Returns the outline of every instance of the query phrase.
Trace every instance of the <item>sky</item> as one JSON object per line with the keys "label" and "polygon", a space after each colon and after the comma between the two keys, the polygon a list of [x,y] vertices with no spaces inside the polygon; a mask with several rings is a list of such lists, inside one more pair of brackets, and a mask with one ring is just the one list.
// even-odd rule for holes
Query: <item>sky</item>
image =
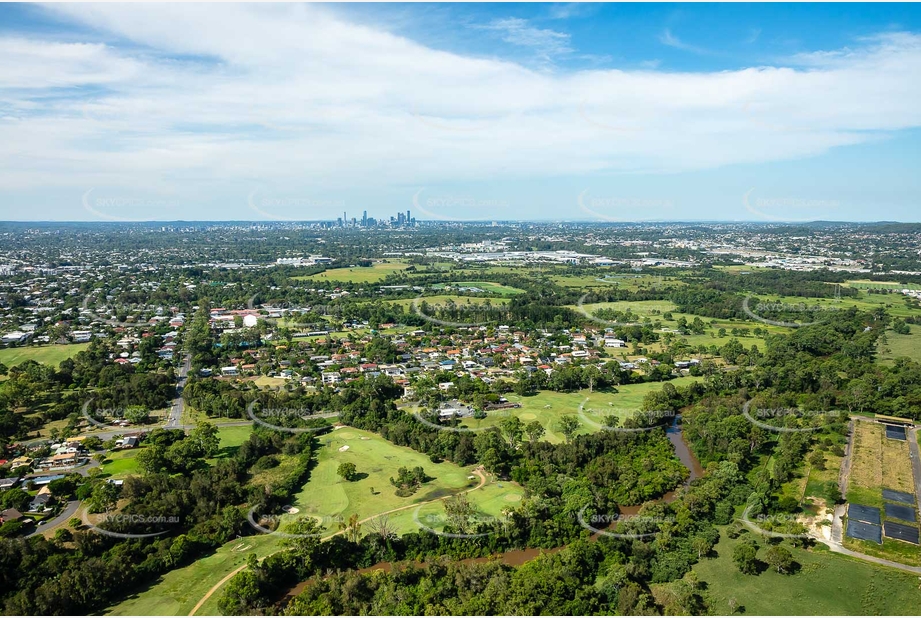
{"label": "sky", "polygon": [[54,4],[0,4],[0,221],[330,220],[341,216],[386,218],[407,210],[419,220],[716,221],[920,221],[921,206],[921,6],[913,4],[253,4]]}

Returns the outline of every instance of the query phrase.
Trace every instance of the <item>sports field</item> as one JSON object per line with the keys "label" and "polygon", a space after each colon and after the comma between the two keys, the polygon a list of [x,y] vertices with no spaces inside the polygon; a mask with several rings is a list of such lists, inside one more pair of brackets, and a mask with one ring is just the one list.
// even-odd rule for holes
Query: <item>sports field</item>
{"label": "sports field", "polygon": [[378,282],[390,275],[406,269],[409,265],[402,262],[391,260],[378,261],[367,267],[357,266],[333,269],[304,277],[295,277],[294,280],[299,281],[326,282],[345,281],[356,283],[373,283]]}
{"label": "sports field", "polygon": [[487,281],[461,281],[448,284],[454,287],[469,287],[481,289],[486,292],[507,296],[519,294],[524,292],[523,290],[509,286]]}
{"label": "sports field", "polygon": [[[732,549],[752,532],[735,540],[729,539],[721,528],[721,539],[714,549],[715,558],[705,558],[693,568],[701,580],[707,583],[705,595],[710,601],[712,614],[731,615],[729,600],[734,599],[737,606],[736,613],[744,615],[801,615],[805,613],[816,615],[914,615],[921,604],[921,592],[917,576],[831,553],[820,545],[809,551],[783,544],[792,554],[799,567],[794,574],[782,575],[770,570],[753,576],[741,574],[732,561]],[[767,545],[759,538],[758,558],[763,560]]]}
{"label": "sports field", "polygon": [[61,361],[67,359],[88,348],[89,343],[51,345],[8,348],[0,349],[0,362],[10,367],[14,366],[29,360],[34,360],[39,363],[50,365],[57,368]]}
{"label": "sports field", "polygon": [[396,305],[400,305],[411,310],[414,303],[420,304],[424,301],[427,305],[434,306],[444,306],[450,301],[460,308],[466,305],[481,305],[487,302],[493,306],[499,306],[507,304],[509,302],[507,298],[498,298],[478,297],[444,294],[438,294],[440,295],[424,296],[418,299],[405,299],[385,301]]}

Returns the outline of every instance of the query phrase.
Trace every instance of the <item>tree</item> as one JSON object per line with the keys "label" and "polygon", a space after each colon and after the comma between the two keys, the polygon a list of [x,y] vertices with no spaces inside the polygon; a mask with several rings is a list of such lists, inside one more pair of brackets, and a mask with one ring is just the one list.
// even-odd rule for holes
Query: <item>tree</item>
{"label": "tree", "polygon": [[340,521],[338,526],[340,531],[343,531],[345,538],[353,543],[358,543],[361,537],[360,532],[361,526],[357,514],[352,514],[347,521]]}
{"label": "tree", "polygon": [[342,479],[346,481],[350,481],[354,480],[357,474],[357,468],[355,464],[350,462],[343,462],[338,466],[337,473]]}
{"label": "tree", "polygon": [[147,422],[149,418],[149,410],[142,406],[138,405],[127,406],[124,412],[125,419],[134,424],[143,424]]}
{"label": "tree", "polygon": [[188,439],[197,445],[200,450],[203,457],[208,458],[215,456],[218,453],[220,445],[220,438],[217,427],[213,424],[206,421],[199,421],[194,429],[189,433]]}
{"label": "tree", "polygon": [[574,416],[563,416],[559,422],[559,427],[567,442],[571,442],[579,428],[580,424]]}
{"label": "tree", "polygon": [[783,574],[791,572],[793,564],[793,557],[791,552],[784,547],[779,545],[769,548],[765,556],[765,560],[769,566],[777,571],[778,573]]}
{"label": "tree", "polygon": [[697,552],[699,561],[704,555],[709,554],[713,546],[712,542],[707,538],[700,536],[694,536],[691,540],[692,549]]}
{"label": "tree", "polygon": [[757,547],[752,542],[743,542],[735,547],[732,558],[734,563],[742,574],[753,575],[758,573]]}
{"label": "tree", "polygon": [[96,513],[103,512],[107,512],[116,505],[118,498],[118,489],[115,484],[106,482],[99,482],[93,489],[88,504],[90,511]]}
{"label": "tree", "polygon": [[540,440],[545,434],[545,429],[539,421],[534,420],[530,422],[525,426],[524,431],[531,443],[534,443]]}
{"label": "tree", "polygon": [[464,534],[469,531],[470,521],[475,513],[475,508],[469,501],[466,494],[462,493],[451,497],[445,500],[444,505],[447,522],[453,530],[459,533]]}
{"label": "tree", "polygon": [[500,429],[508,444],[510,450],[515,450],[520,442],[524,428],[520,419],[514,416],[510,416],[502,420],[499,425]]}

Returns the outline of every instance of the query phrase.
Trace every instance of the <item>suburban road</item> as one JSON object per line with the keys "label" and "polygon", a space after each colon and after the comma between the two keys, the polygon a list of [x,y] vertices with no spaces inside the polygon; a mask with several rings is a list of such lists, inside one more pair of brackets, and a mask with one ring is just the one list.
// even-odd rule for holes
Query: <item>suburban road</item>
{"label": "suburban road", "polygon": [[167,428],[179,428],[184,404],[182,396],[183,389],[186,383],[191,364],[191,355],[186,353],[178,373],[177,390],[177,395],[172,404],[165,426]]}

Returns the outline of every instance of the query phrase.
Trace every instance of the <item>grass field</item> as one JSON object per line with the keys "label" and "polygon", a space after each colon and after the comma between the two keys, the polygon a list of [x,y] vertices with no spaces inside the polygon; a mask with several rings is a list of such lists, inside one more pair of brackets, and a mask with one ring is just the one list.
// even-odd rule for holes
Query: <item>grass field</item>
{"label": "grass field", "polygon": [[421,304],[423,301],[431,306],[444,306],[450,299],[457,307],[462,307],[466,305],[481,305],[488,302],[493,306],[499,306],[507,304],[510,301],[506,298],[475,297],[445,294],[439,294],[441,295],[425,296],[420,299],[405,299],[385,301],[396,305],[400,305],[411,310],[412,305],[417,302]]}
{"label": "grass field", "polygon": [[516,295],[524,292],[523,290],[509,286],[487,281],[461,281],[448,284],[455,287],[474,287],[490,293],[506,296]]}
{"label": "grass field", "polygon": [[[380,513],[452,494],[475,485],[479,479],[470,479],[472,468],[462,468],[450,462],[432,463],[428,457],[411,449],[397,446],[375,434],[349,427],[343,427],[319,438],[323,445],[317,453],[317,462],[307,483],[293,499],[292,505],[301,510],[299,515],[310,515],[322,519],[324,530],[333,531],[337,529],[334,519],[338,516],[346,518],[356,513],[360,520]],[[408,497],[398,497],[388,479],[397,476],[398,467],[411,468],[420,465],[432,480],[426,483],[414,494]],[[337,473],[338,466],[345,462],[354,463],[361,478],[351,482],[342,480]],[[344,451],[338,450],[345,446],[350,447]]]}
{"label": "grass field", "polygon": [[881,490],[883,482],[883,472],[882,461],[884,434],[883,426],[875,423],[855,422],[853,450],[848,481],[847,498],[848,502],[878,506],[883,505]]}
{"label": "grass field", "polygon": [[10,367],[14,366],[29,360],[34,360],[39,363],[50,365],[57,368],[61,361],[67,359],[88,348],[88,343],[51,345],[0,349],[0,362]]}
{"label": "grass field", "polygon": [[[107,611],[105,615],[187,615],[204,595],[225,576],[246,562],[247,556],[252,553],[262,558],[280,548],[279,537],[272,535],[255,535],[232,541],[220,548],[212,555],[199,559],[185,567],[167,573],[149,588],[137,591]],[[212,596],[213,606],[210,612],[200,610],[200,615],[220,615],[217,606],[220,594]]]}
{"label": "grass field", "polygon": [[[756,336],[751,332],[756,328],[771,333],[788,333],[791,329],[767,324],[754,320],[719,320],[701,317],[707,327],[706,332],[698,335],[676,335],[676,340],[685,342],[688,346],[723,346],[733,338],[738,339],[744,347],[749,348],[754,345],[763,351],[766,346],[763,336]],[[655,300],[652,301],[625,301],[585,304],[582,309],[590,315],[601,309],[611,309],[624,312],[629,311],[637,315],[639,322],[644,322],[648,319],[652,324],[659,323],[660,329],[674,330],[678,328],[678,320],[683,317],[690,324],[698,315],[676,312],[674,304],[669,301]],[[661,352],[664,348],[666,333],[661,332],[662,341],[643,346],[651,352]],[[719,329],[725,329],[726,333],[723,337],[719,335]],[[568,307],[578,312],[578,305],[572,305]],[[670,320],[664,317],[665,312],[671,314]],[[733,329],[738,329],[737,335],[732,333]],[[748,329],[747,335],[743,329]]]}
{"label": "grass field", "polygon": [[[473,429],[478,429],[497,425],[508,416],[516,416],[525,424],[537,419],[546,431],[544,439],[552,443],[560,443],[565,439],[559,428],[559,421],[564,416],[573,416],[582,424],[578,433],[591,433],[600,430],[606,416],[613,415],[623,420],[635,414],[641,407],[645,396],[648,392],[661,390],[662,382],[653,382],[618,386],[616,392],[609,390],[596,390],[590,394],[587,389],[572,393],[560,393],[552,391],[541,391],[534,396],[523,397],[510,393],[505,396],[511,402],[521,403],[522,407],[489,412],[486,419],[463,419],[463,426]],[[670,381],[675,386],[685,386],[699,378],[683,377]],[[578,411],[584,402],[582,414]]]}
{"label": "grass field", "polygon": [[110,475],[114,478],[122,478],[134,474],[138,474],[137,455],[141,450],[136,448],[127,450],[114,451],[107,454],[107,461],[101,465],[103,472]]}
{"label": "grass field", "polygon": [[776,302],[792,304],[805,304],[809,306],[817,306],[831,310],[840,310],[853,307],[861,311],[870,311],[884,307],[894,317],[921,316],[921,310],[907,306],[903,296],[899,294],[869,294],[864,291],[858,291],[858,295],[854,298],[848,297],[843,297],[839,300],[831,298],[806,298],[791,296],[759,296],[760,302],[772,303]]}
{"label": "grass field", "polygon": [[[736,540],[729,539],[722,530],[721,539],[715,548],[715,558],[705,558],[693,569],[707,585],[706,593],[714,614],[730,614],[729,599],[735,599],[739,607],[738,613],[749,615],[914,615],[921,604],[918,576],[833,554],[820,545],[811,551],[795,548],[784,542],[800,566],[798,572],[790,575],[781,575],[769,570],[754,576],[741,574],[731,561],[732,549],[745,538],[746,533]],[[763,559],[767,547],[759,538],[759,558]]]}
{"label": "grass field", "polygon": [[409,265],[402,262],[390,260],[378,261],[367,267],[350,267],[333,269],[305,277],[295,277],[294,280],[299,281],[326,282],[345,281],[356,283],[376,283],[390,275],[406,269]]}
{"label": "grass field", "polygon": [[891,363],[896,359],[902,357],[907,357],[917,362],[921,363],[921,326],[915,325],[909,325],[910,331],[910,335],[901,335],[889,330],[885,334],[885,342],[882,337],[878,344],[878,350],[879,360],[883,363]]}

